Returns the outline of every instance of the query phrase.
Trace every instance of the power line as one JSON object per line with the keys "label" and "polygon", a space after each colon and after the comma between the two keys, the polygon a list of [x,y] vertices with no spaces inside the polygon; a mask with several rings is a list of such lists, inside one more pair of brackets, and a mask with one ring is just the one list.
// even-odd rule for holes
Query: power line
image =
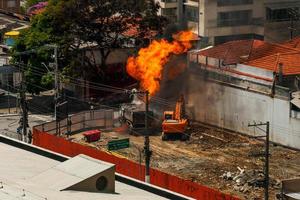
{"label": "power line", "polygon": [[[116,93],[122,93],[128,91],[127,89],[121,88],[116,87],[99,83],[89,81],[85,81],[89,83],[90,83],[89,88],[95,89],[97,90],[109,92]],[[170,101],[159,97],[153,96],[152,98],[151,96],[151,101],[153,101],[163,105],[170,106],[172,106],[176,103],[174,102],[170,102]],[[78,79],[73,77],[68,76],[64,76],[68,78],[69,78],[71,82],[69,83],[82,87],[87,87],[82,83],[82,79]],[[41,76],[44,75],[44,71],[43,71],[36,69],[31,69],[35,75],[36,74],[41,75]]]}

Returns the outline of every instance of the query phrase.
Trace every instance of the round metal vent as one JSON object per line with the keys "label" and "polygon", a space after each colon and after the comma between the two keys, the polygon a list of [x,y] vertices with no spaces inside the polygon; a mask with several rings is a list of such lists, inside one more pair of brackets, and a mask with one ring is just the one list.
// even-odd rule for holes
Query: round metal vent
{"label": "round metal vent", "polygon": [[106,189],[108,182],[107,178],[103,176],[102,176],[98,178],[96,182],[96,188],[100,191],[104,190],[105,189]]}

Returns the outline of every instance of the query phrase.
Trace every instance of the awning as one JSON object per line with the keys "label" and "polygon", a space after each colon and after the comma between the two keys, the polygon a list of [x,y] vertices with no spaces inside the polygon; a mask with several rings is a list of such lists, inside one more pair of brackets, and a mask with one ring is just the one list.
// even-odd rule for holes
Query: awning
{"label": "awning", "polygon": [[20,32],[18,31],[9,31],[11,32],[7,32],[6,31],[5,36],[19,36]]}
{"label": "awning", "polygon": [[198,9],[198,2],[188,1],[189,2],[185,2],[184,5],[186,6],[197,7]]}

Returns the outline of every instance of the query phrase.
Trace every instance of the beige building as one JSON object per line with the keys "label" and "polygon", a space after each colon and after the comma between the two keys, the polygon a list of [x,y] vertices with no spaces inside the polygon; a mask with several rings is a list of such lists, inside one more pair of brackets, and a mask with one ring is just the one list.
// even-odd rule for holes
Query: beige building
{"label": "beige building", "polygon": [[15,12],[19,12],[20,10],[20,0],[0,0],[0,9],[2,9],[6,11]]}
{"label": "beige building", "polygon": [[[290,27],[297,27],[298,25],[296,14],[299,12],[300,4],[300,0],[158,0],[161,6],[160,14],[166,16],[181,25],[193,30],[193,32],[203,37],[202,41],[208,44],[220,44],[230,40],[247,39],[264,39],[268,41],[277,42],[285,40],[290,38],[291,30],[293,30],[293,35],[297,35],[298,31]],[[291,16],[294,16],[294,20],[293,25],[291,25]]]}

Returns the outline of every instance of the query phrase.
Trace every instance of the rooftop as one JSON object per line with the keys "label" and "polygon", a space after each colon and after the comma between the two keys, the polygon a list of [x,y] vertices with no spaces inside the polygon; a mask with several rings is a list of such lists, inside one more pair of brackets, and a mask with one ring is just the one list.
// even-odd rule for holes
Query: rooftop
{"label": "rooftop", "polygon": [[224,64],[234,64],[239,63],[243,61],[243,59],[247,58],[252,51],[252,50],[257,48],[265,44],[265,42],[264,41],[256,40],[239,40],[235,41],[231,41],[214,47],[198,52],[200,53],[197,54],[209,57],[216,58],[224,60]]}
{"label": "rooftop", "polygon": [[300,49],[293,48],[285,45],[283,44],[271,43],[267,43],[265,42],[264,44],[256,48],[252,49],[252,50],[249,56],[248,60],[253,60],[265,57],[266,56],[275,55],[275,54],[294,53],[300,53]]}
{"label": "rooftop", "polygon": [[247,65],[253,66],[265,69],[279,73],[279,65],[282,64],[282,73],[285,75],[300,74],[300,52],[298,53],[279,53],[252,60],[245,63]]}
{"label": "rooftop", "polygon": [[297,37],[292,40],[287,41],[282,43],[270,43],[262,41],[256,40],[240,40],[228,42],[199,52],[198,55],[200,55],[218,59],[223,60],[223,64],[227,65],[234,64],[242,63],[246,65],[268,70],[275,72],[279,72],[279,65],[282,64],[283,68],[283,74],[285,75],[300,74],[300,37]]}
{"label": "rooftop", "polygon": [[[66,170],[66,166],[71,169],[72,163],[78,165],[78,159],[71,162],[67,165],[56,160],[14,146],[0,142],[0,155],[1,159],[0,166],[1,173],[0,176],[0,199],[4,199],[13,200],[22,198],[23,199],[37,200],[46,199],[62,199],[66,200],[70,199],[87,199],[91,200],[96,199],[107,199],[105,200],[114,199],[166,199],[161,196],[118,181],[115,182],[115,193],[111,194],[107,193],[99,193],[75,191],[66,191],[68,190],[61,191],[54,186],[54,184],[45,184],[47,179],[45,176],[47,172],[52,172],[56,169],[60,169],[58,174],[63,174],[62,167]],[[55,173],[48,173],[52,176],[47,178],[52,181],[56,180],[59,184],[62,180],[62,176],[56,176]],[[43,176],[44,180],[37,181],[39,176]],[[80,173],[86,175],[81,169],[78,169]],[[67,172],[66,176],[70,176],[71,172]],[[89,166],[93,166],[98,164],[90,164]],[[95,166],[94,168],[94,172],[96,170]]]}
{"label": "rooftop", "polygon": [[3,13],[0,12],[0,30],[4,30],[2,29],[9,31],[13,30],[17,30],[21,29],[26,28],[29,26],[29,22],[27,21],[22,20],[17,17],[18,16],[13,16]]}
{"label": "rooftop", "polygon": [[300,36],[298,36],[290,40],[283,42],[282,45],[284,45],[288,47],[300,49]]}

